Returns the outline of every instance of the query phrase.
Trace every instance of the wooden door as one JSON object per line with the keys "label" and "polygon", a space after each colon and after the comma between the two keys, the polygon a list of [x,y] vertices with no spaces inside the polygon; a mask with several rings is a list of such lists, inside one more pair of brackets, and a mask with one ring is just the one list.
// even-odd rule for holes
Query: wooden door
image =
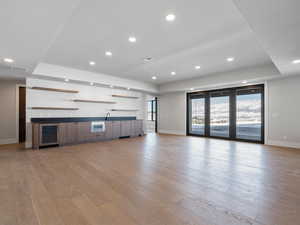
{"label": "wooden door", "polygon": [[21,143],[25,142],[26,138],[26,88],[24,87],[19,87],[19,143]]}
{"label": "wooden door", "polygon": [[115,139],[119,138],[121,135],[121,122],[119,121],[113,121],[112,124],[112,138]]}
{"label": "wooden door", "polygon": [[124,137],[131,136],[131,126],[132,128],[131,124],[132,125],[131,121],[121,121],[121,137]]}
{"label": "wooden door", "polygon": [[95,137],[96,136],[92,133],[91,132],[91,122],[81,122],[79,123],[78,124],[78,141],[81,143],[92,141],[94,141]]}
{"label": "wooden door", "polygon": [[105,124],[105,140],[109,140],[113,139],[113,127],[112,129],[113,124],[112,121],[106,121]]}
{"label": "wooden door", "polygon": [[68,137],[67,130],[67,123],[60,123],[59,126],[59,145],[62,146],[67,144],[67,135]]}
{"label": "wooden door", "polygon": [[68,123],[67,126],[67,144],[76,144],[78,141],[78,123]]}
{"label": "wooden door", "polygon": [[143,120],[136,120],[135,123],[135,131],[137,135],[137,136],[142,135],[144,135],[143,128]]}
{"label": "wooden door", "polygon": [[138,124],[139,124],[137,120],[133,120],[132,123],[131,136],[134,137],[135,137],[139,135],[138,130]]}

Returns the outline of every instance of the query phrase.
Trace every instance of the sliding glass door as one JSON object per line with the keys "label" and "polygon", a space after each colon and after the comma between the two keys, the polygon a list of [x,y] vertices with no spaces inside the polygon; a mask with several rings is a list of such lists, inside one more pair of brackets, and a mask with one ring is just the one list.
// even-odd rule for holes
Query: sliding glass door
{"label": "sliding glass door", "polygon": [[191,124],[189,133],[199,135],[204,135],[205,133],[205,98],[202,96],[194,96],[194,98],[191,98],[190,101],[190,111],[189,109],[190,115],[190,124]]}
{"label": "sliding glass door", "polygon": [[210,136],[223,137],[229,137],[229,133],[230,113],[229,100],[229,96],[216,96],[214,97],[210,97]]}
{"label": "sliding glass door", "polygon": [[236,103],[237,107],[236,108],[237,112],[236,113],[237,117],[236,122],[236,137],[239,139],[251,140],[256,141],[261,141],[262,135],[262,126],[263,128],[262,119],[262,94],[259,89],[255,89],[251,90],[243,90],[237,91],[236,99]]}
{"label": "sliding glass door", "polygon": [[187,100],[188,104],[187,109],[187,135],[205,136],[208,137],[224,138],[234,140],[242,140],[263,143],[264,139],[264,85],[254,85],[256,86],[251,86],[202,92],[190,93],[187,94]]}

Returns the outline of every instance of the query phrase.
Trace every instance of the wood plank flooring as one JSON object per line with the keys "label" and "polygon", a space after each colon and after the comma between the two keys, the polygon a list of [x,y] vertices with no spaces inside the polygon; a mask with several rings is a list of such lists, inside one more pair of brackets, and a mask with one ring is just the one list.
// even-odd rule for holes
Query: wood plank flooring
{"label": "wood plank flooring", "polygon": [[300,150],[266,146],[255,144],[191,137],[151,134],[143,137],[39,150],[23,150],[17,145],[0,146],[0,225],[298,225],[300,220]]}

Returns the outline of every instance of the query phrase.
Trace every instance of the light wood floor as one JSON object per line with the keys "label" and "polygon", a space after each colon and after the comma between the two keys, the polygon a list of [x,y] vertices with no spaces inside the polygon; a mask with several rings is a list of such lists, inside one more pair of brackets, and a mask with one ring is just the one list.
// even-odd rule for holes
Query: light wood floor
{"label": "light wood floor", "polygon": [[300,150],[269,147],[261,145],[192,137],[157,135],[152,134],[144,137],[56,148],[51,148],[38,151],[22,150],[16,145],[4,146],[0,147],[0,225],[260,225],[300,225]]}

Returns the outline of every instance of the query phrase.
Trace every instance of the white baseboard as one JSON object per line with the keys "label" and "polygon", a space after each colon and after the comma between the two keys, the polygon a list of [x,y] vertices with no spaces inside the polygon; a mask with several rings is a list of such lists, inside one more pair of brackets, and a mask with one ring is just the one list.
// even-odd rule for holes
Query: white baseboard
{"label": "white baseboard", "polygon": [[159,130],[159,133],[166,134],[181,135],[185,136],[186,135],[185,131],[171,130]]}
{"label": "white baseboard", "polygon": [[272,140],[268,140],[267,142],[266,140],[266,145],[279,146],[281,147],[296,148],[300,149],[300,142],[296,142],[282,141]]}
{"label": "white baseboard", "polygon": [[8,139],[0,139],[0,145],[13,144],[18,143],[18,142],[17,138],[10,138]]}

